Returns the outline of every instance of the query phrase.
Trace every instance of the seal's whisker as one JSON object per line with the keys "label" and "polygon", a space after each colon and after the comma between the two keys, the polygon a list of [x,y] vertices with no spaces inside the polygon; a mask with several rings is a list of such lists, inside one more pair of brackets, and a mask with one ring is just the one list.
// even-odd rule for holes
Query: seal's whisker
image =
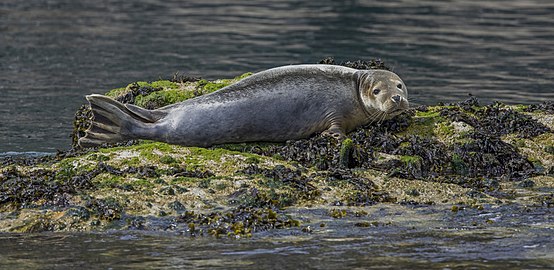
{"label": "seal's whisker", "polygon": [[374,118],[375,120],[375,116],[379,113],[377,112],[373,112],[371,113],[370,113],[368,118],[373,120]]}
{"label": "seal's whisker", "polygon": [[380,112],[378,116],[376,118],[378,126],[379,125],[381,125],[382,121],[384,118],[385,115],[386,117],[386,112]]}
{"label": "seal's whisker", "polygon": [[380,124],[382,124],[388,115],[388,113],[384,112],[383,113],[381,116],[380,121],[379,119]]}
{"label": "seal's whisker", "polygon": [[392,115],[389,113],[385,113],[382,118],[382,122],[383,122],[388,119],[390,119],[388,118]]}
{"label": "seal's whisker", "polygon": [[378,111],[375,112],[371,114],[371,119],[372,119],[370,123],[368,124],[370,125],[377,122],[378,124],[378,120],[380,117],[380,115],[384,112]]}

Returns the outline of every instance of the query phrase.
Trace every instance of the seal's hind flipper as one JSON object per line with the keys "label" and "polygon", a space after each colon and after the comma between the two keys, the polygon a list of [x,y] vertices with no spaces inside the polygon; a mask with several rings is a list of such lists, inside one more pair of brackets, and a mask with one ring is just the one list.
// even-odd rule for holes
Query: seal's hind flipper
{"label": "seal's hind flipper", "polygon": [[125,107],[129,110],[136,115],[141,117],[141,118],[147,122],[151,122],[152,123],[157,121],[167,115],[167,113],[161,111],[153,110],[148,110],[138,106],[130,104],[125,104]]}
{"label": "seal's hind flipper", "polygon": [[86,135],[78,140],[80,147],[89,147],[98,146],[104,143],[113,143],[140,138],[139,130],[146,128],[146,124],[153,123],[165,116],[166,112],[148,110],[132,105],[126,105],[105,96],[93,94],[86,97],[90,104],[91,109],[93,113],[93,120],[90,128],[86,131]]}

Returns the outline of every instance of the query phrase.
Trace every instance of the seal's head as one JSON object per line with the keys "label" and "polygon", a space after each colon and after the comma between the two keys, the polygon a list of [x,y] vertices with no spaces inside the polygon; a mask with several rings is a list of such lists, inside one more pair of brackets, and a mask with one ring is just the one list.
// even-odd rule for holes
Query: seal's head
{"label": "seal's head", "polygon": [[370,71],[360,71],[358,86],[361,100],[365,109],[373,117],[378,117],[389,118],[399,114],[409,108],[407,88],[406,86],[399,76],[392,72],[384,70],[372,70]]}

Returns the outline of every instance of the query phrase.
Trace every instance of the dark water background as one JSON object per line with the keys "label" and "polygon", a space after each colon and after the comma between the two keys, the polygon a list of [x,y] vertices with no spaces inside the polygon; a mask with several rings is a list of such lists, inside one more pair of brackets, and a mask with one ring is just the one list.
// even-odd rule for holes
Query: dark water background
{"label": "dark water background", "polygon": [[0,152],[53,152],[71,147],[69,137],[74,111],[85,102],[83,95],[102,92],[140,80],[154,80],[171,77],[175,73],[198,75],[211,79],[235,76],[250,71],[258,71],[280,65],[317,62],[324,57],[333,56],[339,61],[376,58],[381,58],[397,72],[408,85],[412,101],[423,104],[464,100],[470,92],[486,103],[495,100],[511,103],[531,104],[554,99],[554,1],[424,1],[414,0],[392,1],[294,1],[276,0],[263,2],[223,0],[168,1],[158,0],[127,1],[117,0],[84,1],[66,0],[1,0],[0,8]]}

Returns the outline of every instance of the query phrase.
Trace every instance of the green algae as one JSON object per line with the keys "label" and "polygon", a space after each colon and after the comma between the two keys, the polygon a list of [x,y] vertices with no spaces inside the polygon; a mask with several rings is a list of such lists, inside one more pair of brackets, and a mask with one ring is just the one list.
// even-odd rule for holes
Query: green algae
{"label": "green algae", "polygon": [[159,161],[164,164],[168,164],[169,165],[178,163],[178,161],[176,159],[169,155],[165,155],[161,157],[160,157]]}
{"label": "green algae", "polygon": [[519,104],[517,104],[513,106],[513,109],[516,111],[520,112],[524,112],[529,109],[529,105]]}
{"label": "green algae", "polygon": [[151,87],[156,88],[171,89],[175,89],[179,88],[179,85],[177,83],[167,80],[162,80],[158,81],[155,81],[151,83],[150,84]]}
{"label": "green algae", "polygon": [[223,79],[214,81],[202,80],[198,80],[196,88],[200,90],[200,94],[208,94],[216,91],[224,87],[241,80],[253,74],[254,73],[248,72],[236,77],[232,79]]}
{"label": "green algae", "polygon": [[430,109],[426,111],[417,111],[412,119],[410,124],[408,128],[403,132],[402,132],[397,135],[404,136],[416,135],[420,136],[429,137],[434,136],[437,132],[437,126],[441,126],[438,131],[442,136],[444,132],[445,120],[442,116],[441,118],[440,112],[435,109]]}
{"label": "green algae", "polygon": [[144,96],[137,96],[134,101],[135,105],[145,108],[157,108],[180,102],[186,100],[195,96],[194,93],[190,92],[183,91],[176,89],[167,90],[154,92]]}
{"label": "green algae", "polygon": [[343,209],[335,209],[335,208],[329,211],[329,216],[333,217],[334,218],[342,218],[347,216],[347,211]]}
{"label": "green algae", "polygon": [[469,171],[468,170],[468,165],[459,154],[453,154],[452,156],[451,165],[454,172],[460,175],[467,175]]}
{"label": "green algae", "polygon": [[120,161],[130,166],[133,165],[138,165],[144,162],[159,162],[167,164],[168,161],[177,162],[170,154],[175,152],[173,146],[165,143],[156,142],[148,141],[143,141],[138,144],[132,146],[126,147],[101,148],[98,150],[100,153],[112,155],[117,155],[120,151],[124,151],[130,155]]}
{"label": "green algae", "polygon": [[167,80],[151,81],[153,82],[138,81],[130,84],[124,88],[117,88],[109,91],[104,95],[117,99],[131,93],[133,94],[131,99],[126,101],[145,108],[157,108],[189,99],[201,95],[210,93],[250,76],[253,73],[245,73],[232,79],[225,79],[210,81],[203,79],[193,82],[175,82]]}
{"label": "green algae", "polygon": [[340,154],[340,164],[345,167],[352,167],[352,161],[351,161],[354,150],[354,144],[352,140],[350,139],[346,139],[341,143]]}
{"label": "green algae", "polygon": [[198,87],[202,89],[202,93],[205,94],[213,92],[222,88],[230,84],[229,83],[224,81],[222,81],[210,82],[206,80],[200,80],[198,83]]}
{"label": "green algae", "polygon": [[129,92],[134,88],[149,88],[156,89],[159,91],[164,90],[168,90],[177,89],[180,87],[177,83],[166,80],[162,80],[158,81],[148,82],[142,81],[138,81],[130,84],[125,87],[121,88],[116,88],[109,91],[104,95],[114,98],[116,98],[125,94]]}
{"label": "green algae", "polygon": [[104,94],[105,95],[109,97],[114,98],[122,95],[128,91],[129,86],[125,87],[115,88],[111,90]]}
{"label": "green algae", "polygon": [[399,157],[400,161],[401,161],[408,165],[413,164],[420,163],[421,161],[421,157],[417,156],[410,156],[404,155]]}

